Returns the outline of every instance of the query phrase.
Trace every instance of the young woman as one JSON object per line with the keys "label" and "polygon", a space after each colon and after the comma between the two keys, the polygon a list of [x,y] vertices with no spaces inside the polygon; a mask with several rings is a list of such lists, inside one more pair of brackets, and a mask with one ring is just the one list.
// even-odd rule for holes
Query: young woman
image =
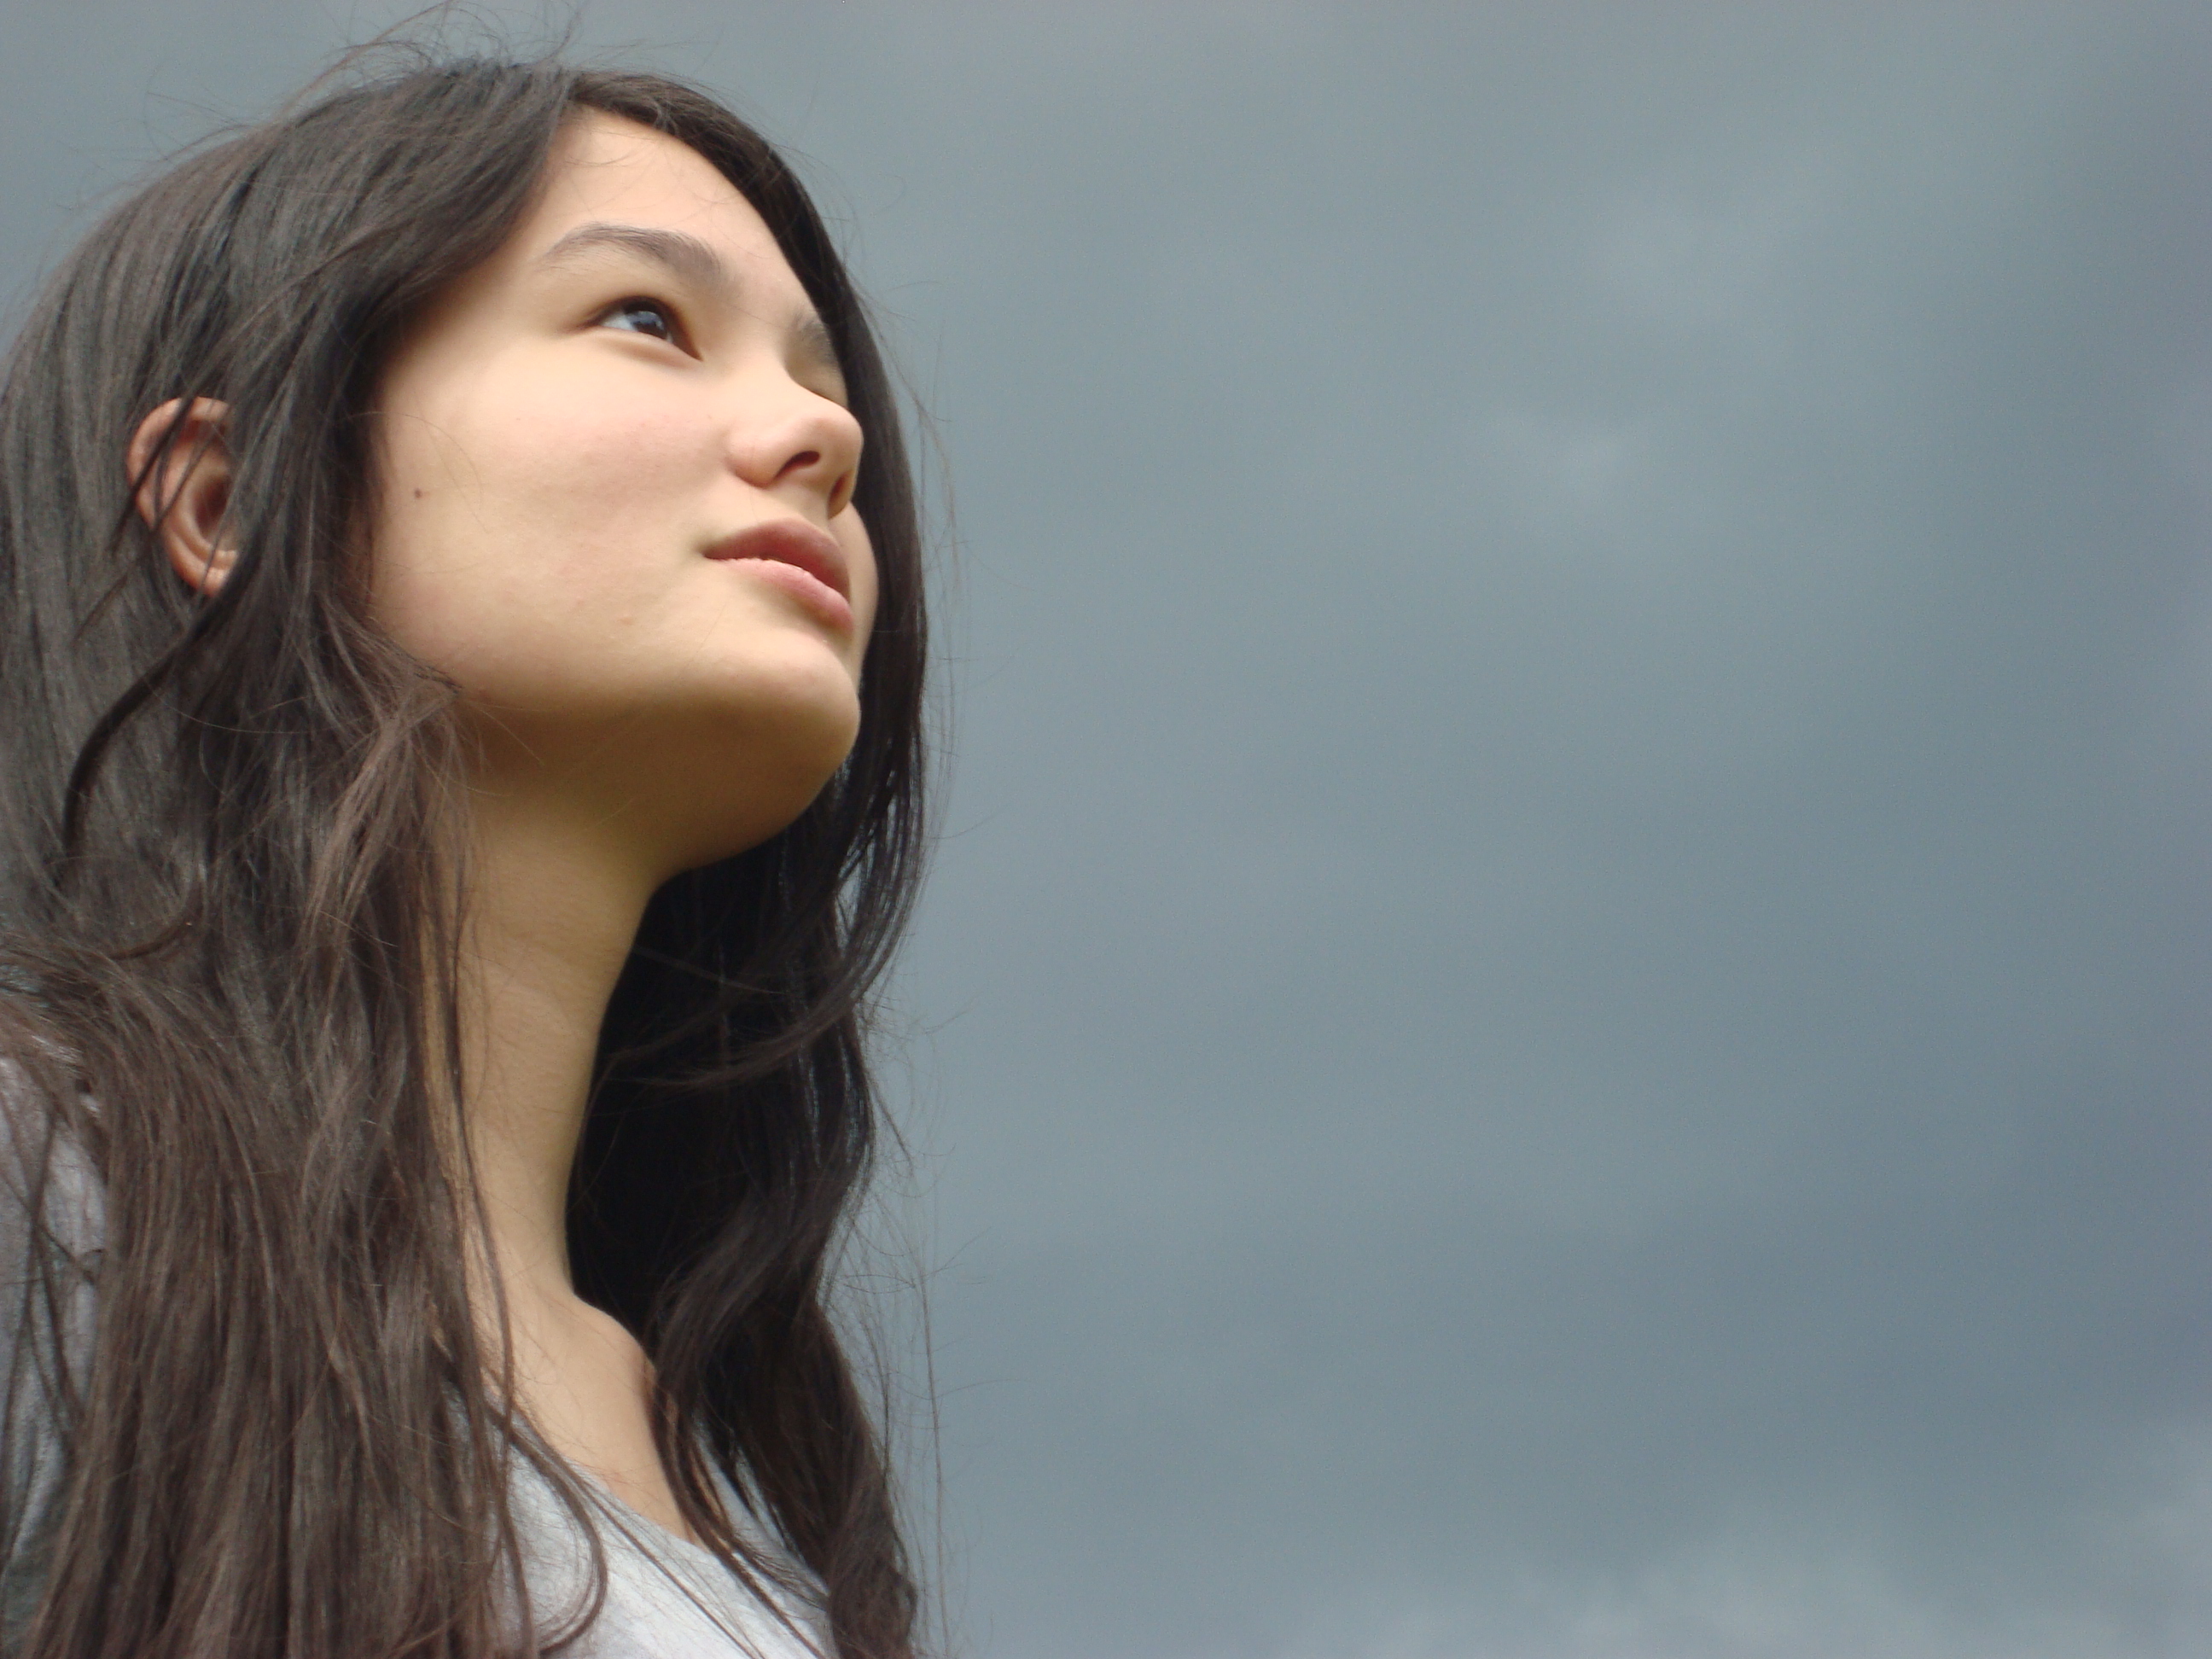
{"label": "young woman", "polygon": [[824,1304],[825,1275],[876,1133],[860,1015],[911,896],[918,855],[923,617],[915,510],[890,388],[859,302],[803,190],[762,138],[698,91],[647,76],[472,61],[404,64],[198,152],[116,210],[56,274],[14,346],[0,408],[0,1649],[25,1656],[471,1656],[520,1652],[907,1656],[916,1616],[883,1452]]}

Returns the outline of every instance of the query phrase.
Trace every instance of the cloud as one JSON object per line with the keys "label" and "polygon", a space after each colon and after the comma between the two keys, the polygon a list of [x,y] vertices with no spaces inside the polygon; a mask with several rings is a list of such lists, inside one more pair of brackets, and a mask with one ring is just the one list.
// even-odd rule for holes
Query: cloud
{"label": "cloud", "polygon": [[[901,987],[941,1272],[933,1290],[957,1617],[978,1651],[1042,1659],[2179,1659],[2209,1641],[2206,1140],[2208,545],[2203,9],[1112,8],[600,6],[586,40],[657,41],[805,152],[943,422],[963,544],[947,631],[959,725],[939,868]],[[136,159],[144,90],[252,108],[322,50],[309,24],[168,7],[95,32],[0,16],[5,258],[21,272],[76,211],[77,185]]]}

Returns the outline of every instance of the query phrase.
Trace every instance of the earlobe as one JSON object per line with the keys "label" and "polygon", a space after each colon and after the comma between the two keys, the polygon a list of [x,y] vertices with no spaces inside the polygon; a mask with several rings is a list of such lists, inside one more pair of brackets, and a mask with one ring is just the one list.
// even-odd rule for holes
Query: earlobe
{"label": "earlobe", "polygon": [[237,559],[227,518],[233,467],[224,434],[228,406],[217,399],[199,398],[190,400],[171,399],[149,413],[135,431],[126,462],[139,514],[156,532],[172,568],[192,590],[210,599],[220,592]]}

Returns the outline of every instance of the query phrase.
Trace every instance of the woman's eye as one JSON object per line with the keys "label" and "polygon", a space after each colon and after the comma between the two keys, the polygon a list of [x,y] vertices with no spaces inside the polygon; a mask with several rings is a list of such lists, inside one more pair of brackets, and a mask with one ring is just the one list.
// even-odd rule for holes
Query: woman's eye
{"label": "woman's eye", "polygon": [[605,312],[599,319],[604,326],[639,332],[673,343],[678,342],[678,330],[673,311],[662,302],[641,297],[631,297],[620,301]]}

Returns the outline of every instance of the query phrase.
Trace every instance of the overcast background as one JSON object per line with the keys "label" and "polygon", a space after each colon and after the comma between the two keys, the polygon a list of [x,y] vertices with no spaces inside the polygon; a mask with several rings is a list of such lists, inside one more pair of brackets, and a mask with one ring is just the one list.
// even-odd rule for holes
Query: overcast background
{"label": "overcast background", "polygon": [[[939,866],[898,993],[896,1063],[941,1389],[948,1613],[964,1652],[1000,1659],[2135,1659],[2212,1653],[2212,1145],[2203,1100],[2212,1070],[2212,7],[1960,5],[625,4],[600,0],[580,38],[710,82],[803,155],[938,422],[957,513],[942,608],[953,727]],[[220,114],[257,112],[399,6],[9,0],[0,9],[0,288],[10,306],[120,181]]]}

